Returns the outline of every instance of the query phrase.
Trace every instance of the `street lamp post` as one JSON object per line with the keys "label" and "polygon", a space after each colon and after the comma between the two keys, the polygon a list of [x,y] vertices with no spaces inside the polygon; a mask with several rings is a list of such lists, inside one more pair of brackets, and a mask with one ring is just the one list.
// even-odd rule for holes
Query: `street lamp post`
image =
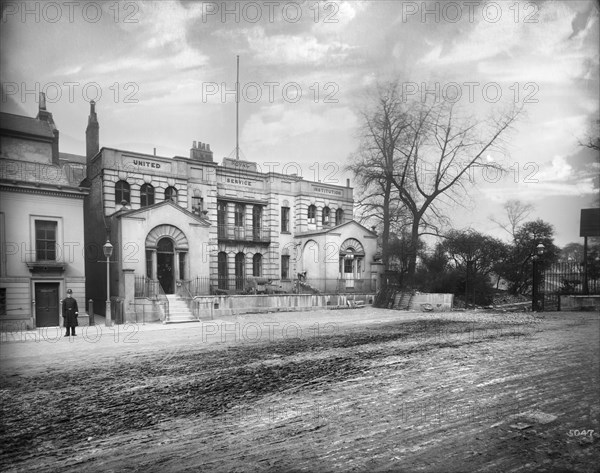
{"label": "street lamp post", "polygon": [[[466,264],[466,269],[465,292],[465,309],[468,309],[468,302],[470,285],[469,284],[470,280],[470,276],[472,273],[472,269],[474,261],[471,259],[467,259]],[[472,299],[473,306],[475,306],[474,299],[474,283],[472,283],[473,287],[472,289],[473,295],[473,301]]]}
{"label": "street lamp post", "polygon": [[536,247],[536,253],[532,256],[533,266],[533,273],[532,277],[533,281],[532,294],[532,311],[537,311],[538,309],[539,290],[538,271],[538,264],[539,260],[543,254],[545,249],[543,244],[539,243]]}
{"label": "street lamp post", "polygon": [[110,258],[113,252],[113,246],[107,237],[107,240],[103,247],[104,256],[106,257],[106,279],[107,295],[106,304],[105,325],[108,327],[112,326],[111,313],[110,290],[110,273],[109,268],[110,262]]}

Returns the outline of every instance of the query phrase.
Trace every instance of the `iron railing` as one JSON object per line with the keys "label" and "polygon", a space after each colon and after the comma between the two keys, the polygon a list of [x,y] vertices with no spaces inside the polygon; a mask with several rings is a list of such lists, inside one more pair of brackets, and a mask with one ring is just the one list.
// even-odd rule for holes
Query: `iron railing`
{"label": "iron railing", "polygon": [[234,241],[255,242],[270,243],[270,233],[269,229],[257,225],[241,226],[219,225],[217,226],[218,234],[218,239],[224,241]]}
{"label": "iron railing", "polygon": [[160,283],[157,280],[158,284],[158,292],[157,297],[158,303],[164,307],[164,318],[165,316],[164,322],[168,322],[169,320],[169,302],[163,289]]}
{"label": "iron railing", "polygon": [[594,260],[588,267],[587,282],[584,265],[576,263],[555,263],[543,272],[543,291],[546,293],[555,293],[569,295],[600,294],[600,277],[596,262]]}
{"label": "iron railing", "polygon": [[151,279],[145,276],[135,275],[135,285],[134,296],[139,297],[156,298],[159,292],[159,281]]}
{"label": "iron railing", "polygon": [[142,275],[136,275],[135,280],[134,297],[139,298],[143,298],[143,297],[156,300],[158,304],[163,306],[165,320],[169,320],[169,304],[165,293],[158,280],[154,280]]}
{"label": "iron railing", "polygon": [[[198,296],[218,294],[332,294],[371,293],[377,292],[377,281],[373,279],[349,278],[316,278],[283,280],[274,278],[249,276],[235,277],[218,278],[198,277],[193,279],[177,281],[177,294],[183,298],[192,301]],[[167,296],[161,297],[164,293],[158,281],[150,279],[144,276],[135,276],[135,297],[145,297],[165,301]]]}
{"label": "iron railing", "polygon": [[374,293],[377,289],[375,280],[367,279],[352,279],[340,278],[336,279],[322,278],[312,278],[305,280],[296,279],[282,280],[255,277],[231,277],[225,278],[210,279],[211,294],[340,294],[363,293]]}
{"label": "iron railing", "polygon": [[207,295],[211,293],[211,279],[208,277],[197,277],[188,281],[183,281],[186,285],[192,297],[200,295]]}
{"label": "iron railing", "polygon": [[177,290],[176,292],[179,297],[185,301],[187,306],[190,310],[195,318],[200,319],[199,307],[197,302],[194,298],[189,289],[191,281],[182,281],[177,281]]}

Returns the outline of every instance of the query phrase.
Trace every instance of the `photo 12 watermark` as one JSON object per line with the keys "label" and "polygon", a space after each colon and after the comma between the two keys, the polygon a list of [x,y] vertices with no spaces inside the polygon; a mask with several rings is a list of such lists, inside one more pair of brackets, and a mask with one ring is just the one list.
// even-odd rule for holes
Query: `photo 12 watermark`
{"label": "photo 12 watermark", "polygon": [[140,342],[139,335],[140,326],[134,323],[117,324],[109,327],[97,325],[86,325],[78,326],[77,331],[77,338],[64,336],[64,328],[59,326],[47,327],[42,327],[35,329],[28,329],[25,321],[16,321],[14,322],[2,322],[0,325],[0,343],[17,342],[56,343],[62,340],[67,340],[71,343],[75,343],[77,339],[87,343],[97,343],[103,340],[118,344],[122,343],[127,344],[137,344]]}
{"label": "photo 12 watermark", "polygon": [[313,102],[331,104],[339,103],[338,95],[340,88],[338,84],[332,81],[322,82],[316,82],[304,86],[294,81],[286,82],[266,81],[262,83],[250,82],[240,84],[238,93],[238,87],[234,84],[211,82],[202,82],[201,97],[202,103],[214,102],[225,103],[233,103],[237,100],[248,103],[273,103],[280,99],[288,103],[297,103],[304,98]]}
{"label": "photo 12 watermark", "polygon": [[339,328],[337,324],[332,322],[324,323],[316,323],[304,328],[295,322],[285,323],[264,321],[260,323],[256,322],[238,323],[226,323],[206,322],[202,324],[200,335],[202,342],[208,342],[212,341],[224,343],[241,341],[254,343],[267,341],[271,342],[278,340],[295,339],[317,337],[325,335],[332,335],[336,334]]}
{"label": "photo 12 watermark", "polygon": [[138,83],[130,81],[122,83],[116,82],[104,87],[96,82],[86,82],[69,81],[61,83],[53,82],[42,83],[38,82],[31,83],[23,82],[2,82],[1,87],[1,103],[6,103],[11,96],[12,100],[22,103],[39,103],[40,92],[44,94],[47,103],[55,103],[63,101],[73,103],[77,100],[82,99],[87,102],[100,102],[104,96],[104,100],[111,100],[115,103],[139,103],[138,95],[140,88]]}
{"label": "photo 12 watermark", "polygon": [[19,22],[24,23],[56,23],[63,22],[74,23],[78,22],[97,23],[104,19],[116,23],[138,23],[140,15],[140,2],[134,1],[104,1],[100,2],[84,1],[3,1],[1,5],[2,10],[1,23]]}
{"label": "photo 12 watermark", "polygon": [[219,1],[201,1],[201,14],[203,23],[211,22],[232,23],[247,23],[254,24],[259,22],[278,23],[297,23],[301,20],[327,24],[339,22],[338,14],[340,10],[339,2],[327,1],[287,1],[283,2],[277,1]]}
{"label": "photo 12 watermark", "polygon": [[432,83],[408,81],[401,84],[401,96],[403,102],[417,99],[424,103],[429,102],[437,103],[443,101],[453,103],[464,101],[471,103],[481,100],[488,103],[498,103],[503,97],[516,103],[528,104],[540,102],[536,96],[540,89],[539,85],[535,82],[516,82],[504,87],[496,82],[480,82],[476,81],[454,82],[436,82]]}
{"label": "photo 12 watermark", "polygon": [[466,22],[473,23],[477,22],[498,23],[504,18],[519,23],[539,23],[539,4],[532,2],[515,1],[511,2],[505,1],[498,2],[490,1],[443,1],[401,1],[402,24],[411,21],[418,21],[424,23],[451,23]]}

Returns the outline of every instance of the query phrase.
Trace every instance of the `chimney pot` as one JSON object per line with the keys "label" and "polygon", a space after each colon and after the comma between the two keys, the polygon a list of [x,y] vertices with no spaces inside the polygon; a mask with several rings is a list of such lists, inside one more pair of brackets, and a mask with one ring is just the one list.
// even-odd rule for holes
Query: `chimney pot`
{"label": "chimney pot", "polygon": [[154,156],[156,156],[156,147],[154,147],[153,152]]}
{"label": "chimney pot", "polygon": [[192,148],[195,149],[196,147],[196,141],[193,141],[193,145]]}
{"label": "chimney pot", "polygon": [[350,185],[350,179],[348,178],[346,183],[346,187],[348,187],[349,189]]}
{"label": "chimney pot", "polygon": [[210,145],[207,143],[206,145],[207,151],[210,151]]}

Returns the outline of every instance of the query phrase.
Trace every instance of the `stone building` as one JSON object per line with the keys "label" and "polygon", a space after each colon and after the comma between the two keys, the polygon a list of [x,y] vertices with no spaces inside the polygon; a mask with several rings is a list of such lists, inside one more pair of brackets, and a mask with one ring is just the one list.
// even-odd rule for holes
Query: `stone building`
{"label": "stone building", "polygon": [[84,177],[85,157],[59,152],[59,133],[51,113],[46,109],[45,98],[41,93],[38,115],[34,118],[0,112],[0,321],[4,330],[16,330],[56,326],[62,323],[59,304],[69,288],[73,290],[73,295],[79,302],[81,324],[86,324],[85,299],[85,279],[83,207],[87,189],[79,185]]}
{"label": "stone building", "polygon": [[338,186],[308,181],[296,175],[260,172],[255,162],[225,158],[220,165],[214,161],[213,152],[207,143],[193,142],[189,156],[166,157],[99,146],[99,125],[94,104],[92,103],[86,135],[87,148],[85,185],[90,189],[85,201],[85,242],[90,252],[87,259],[87,294],[99,308],[106,297],[106,263],[102,262],[102,245],[109,239],[115,250],[110,266],[111,296],[124,304],[124,319],[133,320],[140,308],[136,302],[145,297],[192,296],[214,294],[246,294],[266,284],[272,292],[293,292],[303,288],[317,293],[346,291],[374,293],[381,265],[376,256],[377,246],[375,234],[353,220],[353,195],[351,186]]}

